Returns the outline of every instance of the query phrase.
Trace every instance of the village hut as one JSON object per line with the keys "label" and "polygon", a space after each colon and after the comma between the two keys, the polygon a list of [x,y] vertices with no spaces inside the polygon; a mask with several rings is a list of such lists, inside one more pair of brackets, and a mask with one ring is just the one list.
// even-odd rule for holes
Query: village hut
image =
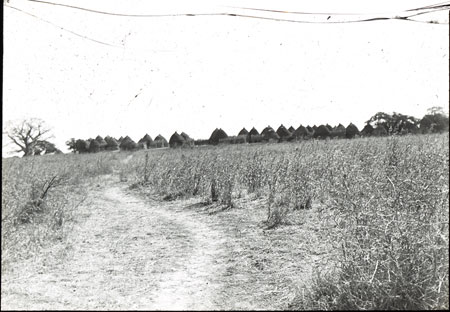
{"label": "village hut", "polygon": [[347,126],[346,131],[346,135],[345,133],[346,138],[353,138],[360,135],[359,129],[352,123],[351,123]]}
{"label": "village hut", "polygon": [[184,138],[185,142],[184,145],[187,146],[194,146],[194,139],[192,139],[189,135],[184,132],[183,131],[180,135]]}
{"label": "village hut", "polygon": [[106,136],[105,139],[104,139],[107,144],[105,148],[107,150],[118,150],[119,148],[119,144],[114,138],[110,136]]}
{"label": "village hut", "polygon": [[250,131],[247,136],[247,141],[250,143],[256,143],[261,142],[261,136],[257,130],[256,130],[254,126]]}
{"label": "village hut", "polygon": [[122,136],[116,141],[120,144],[122,142],[123,138]]}
{"label": "village hut", "polygon": [[238,136],[245,135],[245,136],[249,134],[249,133],[245,128],[245,126],[238,134]]}
{"label": "village hut", "polygon": [[276,132],[277,134],[280,138],[280,140],[285,141],[291,136],[291,133],[283,126],[285,125],[281,125],[277,130]]}
{"label": "village hut", "polygon": [[169,144],[165,138],[161,135],[159,134],[160,135],[156,136],[151,146],[154,147],[158,148],[167,147],[169,146]]}
{"label": "village hut", "polygon": [[314,133],[314,129],[308,125],[306,128],[311,135]]}
{"label": "village hut", "polygon": [[251,135],[259,135],[259,132],[253,127],[248,134]]}
{"label": "village hut", "polygon": [[294,133],[296,129],[292,126],[290,126],[288,130],[292,135],[293,133],[293,131]]}
{"label": "village hut", "polygon": [[128,150],[126,151],[134,150],[138,148],[138,144],[134,141],[128,136],[126,136],[121,142],[119,145],[120,149],[123,150]]}
{"label": "village hut", "polygon": [[99,144],[99,149],[101,150],[105,150],[107,145],[107,143],[99,134],[95,139]]}
{"label": "village hut", "polygon": [[180,147],[184,145],[185,141],[185,139],[181,135],[176,132],[170,137],[169,142],[169,146],[172,148],[176,147]]}
{"label": "village hut", "polygon": [[263,130],[261,134],[263,142],[264,141],[271,142],[278,141],[280,140],[280,136],[276,133],[272,127],[268,126]]}
{"label": "village hut", "polygon": [[228,136],[224,130],[216,128],[212,133],[209,140],[209,144],[215,145],[219,144],[219,141],[228,138]]}
{"label": "village hut", "polygon": [[364,128],[361,131],[361,135],[364,136],[371,136],[374,130],[374,129],[370,124],[366,124]]}
{"label": "village hut", "polygon": [[315,132],[316,131],[318,127],[315,125],[314,124],[312,128]]}
{"label": "village hut", "polygon": [[328,123],[325,125],[330,132],[330,134],[333,129],[332,125],[331,127]]}
{"label": "village hut", "polygon": [[341,123],[330,132],[330,136],[333,138],[345,138],[346,134],[346,129]]}
{"label": "village hut", "polygon": [[291,138],[293,139],[291,140],[296,140],[309,138],[311,135],[311,134],[304,126],[300,125],[292,134]]}
{"label": "village hut", "polygon": [[149,149],[152,143],[153,143],[153,139],[147,134],[146,134],[137,142],[145,149]]}
{"label": "village hut", "polygon": [[323,139],[330,137],[330,132],[326,126],[322,125],[320,125],[315,131],[313,135],[314,138]]}

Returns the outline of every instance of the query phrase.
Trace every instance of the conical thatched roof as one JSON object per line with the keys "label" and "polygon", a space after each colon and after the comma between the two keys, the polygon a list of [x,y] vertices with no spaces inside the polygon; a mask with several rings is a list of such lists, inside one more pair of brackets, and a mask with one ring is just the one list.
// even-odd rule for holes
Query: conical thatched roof
{"label": "conical thatched roof", "polygon": [[96,140],[99,144],[99,148],[101,149],[103,149],[107,146],[107,142],[99,135],[95,138],[95,142]]}
{"label": "conical thatched roof", "polygon": [[245,129],[245,126],[238,134],[238,136],[242,135],[246,135],[250,133]]}
{"label": "conical thatched roof", "polygon": [[317,130],[318,127],[315,125],[314,124],[312,128],[314,131]]}
{"label": "conical thatched roof", "polygon": [[332,129],[333,131],[333,126],[332,128],[328,123],[325,125],[331,133]]}
{"label": "conical thatched roof", "polygon": [[276,132],[280,138],[287,138],[292,134],[283,126],[285,125],[281,125],[277,130]]}
{"label": "conical thatched roof", "polygon": [[183,131],[180,135],[182,136],[185,141],[193,141],[193,140],[192,137],[191,139],[189,135],[184,132]]}
{"label": "conical thatched roof", "polygon": [[251,135],[259,135],[259,132],[253,127],[248,134]]}
{"label": "conical thatched roof", "polygon": [[186,141],[185,140],[181,135],[176,132],[170,137],[169,142],[170,147],[174,147],[184,145],[182,144]]}
{"label": "conical thatched roof", "polygon": [[314,129],[308,125],[306,128],[308,131],[308,132],[312,134],[314,131]]}
{"label": "conical thatched roof", "polygon": [[330,136],[330,132],[326,126],[322,125],[320,125],[315,131],[313,136],[315,137],[313,138],[325,138]]}
{"label": "conical thatched roof", "polygon": [[163,136],[159,134],[157,137],[155,137],[154,141],[162,142],[167,143],[167,141]]}
{"label": "conical thatched roof", "polygon": [[366,124],[364,128],[362,129],[361,134],[361,135],[365,136],[369,136],[373,133],[374,129],[370,124]]}
{"label": "conical thatched roof", "polygon": [[262,131],[261,136],[262,136],[264,140],[279,140],[280,138],[280,136],[276,133],[272,127],[268,126]]}
{"label": "conical thatched roof", "polygon": [[292,126],[290,126],[288,130],[292,135],[293,131],[294,133],[296,129]]}
{"label": "conical thatched roof", "polygon": [[139,142],[145,142],[149,143],[153,142],[153,139],[149,136],[151,135],[145,134],[144,137],[139,140]]}
{"label": "conical thatched roof", "polygon": [[341,123],[331,131],[331,137],[344,138],[346,133],[346,129]]}
{"label": "conical thatched roof", "polygon": [[105,148],[108,150],[117,150],[119,148],[119,144],[113,137],[107,136],[106,135],[105,140],[107,144]]}
{"label": "conical thatched roof", "polygon": [[352,138],[360,134],[359,129],[352,123],[351,123],[347,126],[346,131],[346,137],[348,138]]}
{"label": "conical thatched roof", "polygon": [[137,143],[132,140],[129,136],[126,136],[121,142],[119,146],[121,150],[132,150],[137,148],[138,147]]}
{"label": "conical thatched roof", "polygon": [[211,135],[210,140],[209,138],[209,143],[215,145],[219,143],[219,140],[223,139],[228,138],[228,136],[225,131],[220,128],[221,129],[216,128]]}
{"label": "conical thatched roof", "polygon": [[302,138],[311,134],[310,133],[304,126],[300,125],[293,133],[292,136],[295,138]]}

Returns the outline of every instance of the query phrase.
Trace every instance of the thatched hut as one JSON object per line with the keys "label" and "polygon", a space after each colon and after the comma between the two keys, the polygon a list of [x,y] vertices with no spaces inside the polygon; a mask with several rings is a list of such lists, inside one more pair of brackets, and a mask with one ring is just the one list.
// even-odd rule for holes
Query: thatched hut
{"label": "thatched hut", "polygon": [[179,134],[176,132],[170,137],[169,142],[169,146],[172,148],[176,147],[180,147],[184,145],[185,141],[184,137]]}
{"label": "thatched hut", "polygon": [[159,134],[153,141],[152,145],[150,146],[154,147],[159,148],[165,147],[168,147],[169,145],[167,141],[163,136]]}
{"label": "thatched hut", "polygon": [[87,140],[88,142],[88,149],[89,153],[95,153],[100,151],[100,145],[98,141],[94,139],[91,138]]}
{"label": "thatched hut", "polygon": [[259,132],[253,127],[248,134],[251,135],[259,135]]}
{"label": "thatched hut", "polygon": [[330,126],[328,123],[325,125],[330,132],[334,129],[332,128],[334,127]]}
{"label": "thatched hut", "polygon": [[121,142],[119,145],[120,149],[123,150],[128,150],[128,151],[137,149],[138,148],[138,144],[132,140],[129,136],[126,136]]}
{"label": "thatched hut", "polygon": [[318,127],[315,125],[314,124],[312,128],[315,132],[316,131]]}
{"label": "thatched hut", "polygon": [[249,134],[249,133],[245,128],[245,127],[238,133],[238,136],[246,135],[245,136]]}
{"label": "thatched hut", "polygon": [[323,139],[330,137],[330,132],[326,126],[322,125],[320,125],[315,131],[313,135],[314,138]]}
{"label": "thatched hut", "polygon": [[107,142],[99,135],[94,139],[99,143],[99,149],[101,150],[105,150],[106,146],[107,146]]}
{"label": "thatched hut", "polygon": [[311,134],[307,129],[307,128],[301,125],[292,133],[291,138],[293,140],[297,140],[310,138]]}
{"label": "thatched hut", "polygon": [[296,129],[292,126],[290,126],[288,130],[292,135],[293,133],[293,131],[294,133]]}
{"label": "thatched hut", "polygon": [[184,132],[183,131],[180,135],[182,136],[185,141],[184,144],[184,146],[194,146],[194,139],[192,139],[189,135]]}
{"label": "thatched hut", "polygon": [[268,126],[262,131],[261,135],[263,141],[270,142],[278,141],[280,140],[280,136],[276,133],[272,127]]}
{"label": "thatched hut", "polygon": [[110,136],[106,136],[105,139],[104,139],[107,144],[105,148],[107,150],[115,150],[119,149],[119,144],[114,138]]}
{"label": "thatched hut", "polygon": [[333,138],[345,138],[346,133],[346,129],[340,122],[339,125],[333,129],[332,130],[330,133],[330,136]]}
{"label": "thatched hut", "polygon": [[145,134],[138,142],[138,144],[141,144],[144,149],[146,149],[150,148],[151,144],[153,143],[153,139],[147,134]]}
{"label": "thatched hut", "polygon": [[209,144],[215,145],[219,144],[219,141],[224,139],[228,138],[228,136],[224,130],[216,128],[212,133],[210,138],[209,140]]}
{"label": "thatched hut", "polygon": [[277,134],[280,138],[280,140],[285,141],[291,136],[291,133],[283,126],[285,125],[281,125],[277,130],[276,132]]}
{"label": "thatched hut", "polygon": [[346,138],[353,138],[360,135],[359,129],[352,123],[351,123],[347,126],[346,131]]}
{"label": "thatched hut", "polygon": [[371,136],[374,130],[374,129],[370,124],[366,124],[364,128],[361,131],[361,135],[364,136]]}
{"label": "thatched hut", "polygon": [[308,125],[306,128],[311,135],[314,133],[314,129]]}

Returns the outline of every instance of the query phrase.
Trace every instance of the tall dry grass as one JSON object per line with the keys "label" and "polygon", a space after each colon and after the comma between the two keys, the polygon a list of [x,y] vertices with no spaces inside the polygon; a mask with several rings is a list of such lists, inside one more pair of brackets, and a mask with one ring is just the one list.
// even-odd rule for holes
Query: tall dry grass
{"label": "tall dry grass", "polygon": [[425,309],[448,308],[448,216],[449,210],[448,183],[449,157],[448,134],[440,135],[394,137],[331,141],[310,141],[297,144],[274,144],[216,147],[188,150],[172,150],[145,157],[145,152],[137,155],[129,165],[129,174],[135,186],[140,185],[168,200],[199,195],[207,202],[218,202],[227,207],[233,207],[235,199],[245,193],[266,198],[267,227],[272,228],[289,222],[289,216],[294,210],[315,207],[321,211],[322,221],[317,226],[333,247],[328,258],[332,259],[332,265],[316,277],[308,292],[294,300],[290,307],[305,309]]}
{"label": "tall dry grass", "polygon": [[121,156],[111,153],[101,153],[93,155],[50,155],[19,158],[12,158],[2,159],[2,265],[2,273],[9,269],[9,264],[38,255],[40,250],[53,242],[62,241],[71,230],[70,225],[77,207],[84,199],[88,185],[101,175],[112,173],[114,166]]}

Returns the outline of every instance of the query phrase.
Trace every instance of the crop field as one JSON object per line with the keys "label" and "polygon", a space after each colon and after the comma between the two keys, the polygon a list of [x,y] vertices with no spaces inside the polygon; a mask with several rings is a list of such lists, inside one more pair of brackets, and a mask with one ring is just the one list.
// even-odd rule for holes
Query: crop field
{"label": "crop field", "polygon": [[[114,176],[139,196],[167,203],[196,203],[183,208],[195,211],[199,217],[218,221],[218,227],[241,234],[227,241],[230,261],[236,260],[233,269],[247,276],[246,280],[255,283],[254,289],[244,282],[238,287],[250,287],[246,292],[259,300],[273,303],[272,309],[449,309],[449,138],[447,134],[414,135],[346,140],[314,140],[295,143],[263,144],[167,149],[133,152],[104,152],[96,154],[53,155],[2,160],[2,275],[9,270],[9,264],[40,257],[41,249],[65,240],[71,229],[78,207],[93,187]],[[318,259],[309,268],[308,278],[300,276],[302,261],[313,254]],[[279,291],[264,291],[264,286],[279,283]],[[243,268],[249,260],[260,269],[255,271]],[[227,283],[239,278],[230,273]],[[227,296],[237,295],[229,288]],[[300,247],[308,249],[307,254],[300,252]]]}

